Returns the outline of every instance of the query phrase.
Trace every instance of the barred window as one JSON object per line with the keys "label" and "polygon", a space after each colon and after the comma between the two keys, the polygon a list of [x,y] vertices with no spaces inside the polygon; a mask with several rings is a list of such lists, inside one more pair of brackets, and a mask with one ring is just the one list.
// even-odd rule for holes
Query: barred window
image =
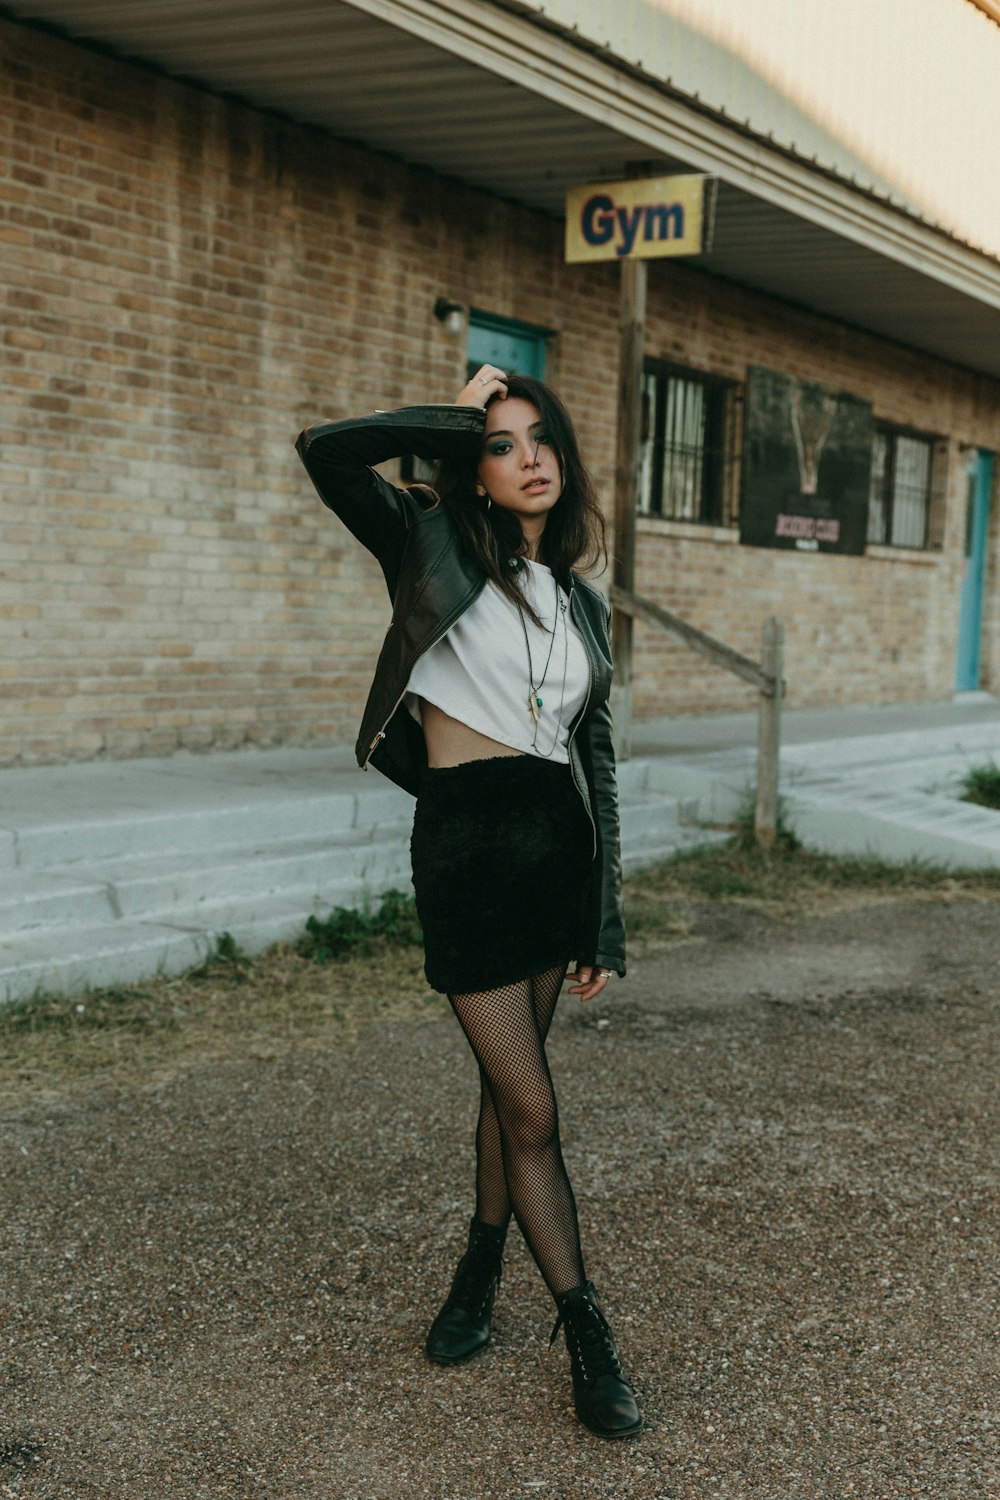
{"label": "barred window", "polygon": [[869,501],[868,542],[922,549],[928,546],[935,440],[931,437],[915,435],[880,424],[875,430],[872,454]]}
{"label": "barred window", "polygon": [[643,375],[643,415],[639,499],[639,513],[675,520],[714,525],[729,524],[726,475],[726,438],[730,383],[717,378],[648,359]]}

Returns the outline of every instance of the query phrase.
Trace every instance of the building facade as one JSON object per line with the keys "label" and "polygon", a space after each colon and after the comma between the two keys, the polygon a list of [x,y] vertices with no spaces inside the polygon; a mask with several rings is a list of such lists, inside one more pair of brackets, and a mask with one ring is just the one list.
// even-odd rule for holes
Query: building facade
{"label": "building facade", "polygon": [[[947,699],[957,689],[1000,687],[1000,542],[991,459],[1000,427],[1000,273],[995,244],[970,244],[971,220],[935,228],[910,199],[886,200],[884,179],[852,186],[838,163],[805,163],[782,143],[764,147],[763,116],[739,123],[639,70],[621,37],[613,57],[560,6],[331,4],[344,88],[328,87],[321,106],[287,96],[309,53],[308,38],[284,37],[289,63],[280,89],[264,64],[275,42],[261,34],[258,79],[236,76],[206,32],[200,66],[174,54],[164,5],[133,6],[148,35],[122,38],[91,4],[85,29],[70,4],[18,6],[0,24],[0,295],[4,311],[0,544],[0,763],[8,765],[257,745],[352,741],[389,611],[379,570],[317,501],[291,449],[308,421],[453,396],[482,357],[546,374],[572,408],[610,516],[618,400],[618,266],[565,264],[560,196],[569,183],[695,167],[721,179],[715,252],[693,261],[650,264],[636,590],[753,657],[769,614],[784,619],[790,704]],[[828,551],[807,536],[777,547],[746,542],[748,447],[758,371],[863,402],[871,425],[863,551]],[[634,715],[725,711],[750,705],[751,690],[637,625]],[[461,29],[474,23],[533,46],[547,91],[485,69]],[[659,99],[673,129],[704,135],[703,157],[670,155],[612,113],[644,104]],[[1000,29],[967,0],[953,2],[983,27],[982,39],[1000,55]],[[740,172],[773,167],[770,200],[750,194]]]}

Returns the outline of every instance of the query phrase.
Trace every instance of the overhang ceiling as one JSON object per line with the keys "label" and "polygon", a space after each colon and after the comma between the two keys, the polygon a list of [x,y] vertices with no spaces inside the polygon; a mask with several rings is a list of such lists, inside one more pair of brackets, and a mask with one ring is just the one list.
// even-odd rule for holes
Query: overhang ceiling
{"label": "overhang ceiling", "polygon": [[1000,377],[1000,265],[889,203],[815,168],[559,30],[520,13],[513,0],[222,0],[18,0],[3,7],[12,18],[39,22],[224,92],[558,217],[568,185],[630,175],[636,160],[664,169],[711,171],[720,178],[714,248],[693,262],[706,270],[979,372]]}

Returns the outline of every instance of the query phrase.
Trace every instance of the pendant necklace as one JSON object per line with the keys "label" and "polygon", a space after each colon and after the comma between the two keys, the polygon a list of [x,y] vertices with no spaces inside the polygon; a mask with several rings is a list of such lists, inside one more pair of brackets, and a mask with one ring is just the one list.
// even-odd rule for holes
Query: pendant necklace
{"label": "pendant necklace", "polygon": [[[528,662],[529,693],[527,703],[527,709],[533,723],[532,749],[544,757],[550,757],[557,745],[562,723],[562,714],[564,703],[568,656],[568,639],[566,615],[567,604],[560,596],[558,580],[554,580],[556,608],[544,667],[538,683],[534,682],[530,643],[523,613],[518,603],[518,613],[523,632]],[[546,751],[539,749],[537,741],[540,722],[540,711],[543,706],[541,690],[546,680],[552,656],[560,615],[562,619],[564,647],[562,686],[554,738],[551,747]]]}

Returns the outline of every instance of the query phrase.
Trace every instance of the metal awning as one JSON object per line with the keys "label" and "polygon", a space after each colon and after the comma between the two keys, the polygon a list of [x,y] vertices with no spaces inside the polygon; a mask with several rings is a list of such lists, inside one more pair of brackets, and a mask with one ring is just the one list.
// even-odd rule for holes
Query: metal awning
{"label": "metal awning", "polygon": [[721,180],[712,253],[688,264],[990,376],[1000,376],[1000,263],[923,221],[912,212],[807,163],[567,31],[525,12],[512,0],[223,0],[16,0],[4,8],[13,17],[41,23],[223,92],[552,215],[562,216],[564,191],[570,184],[632,175],[637,160],[663,171],[713,171]]}

